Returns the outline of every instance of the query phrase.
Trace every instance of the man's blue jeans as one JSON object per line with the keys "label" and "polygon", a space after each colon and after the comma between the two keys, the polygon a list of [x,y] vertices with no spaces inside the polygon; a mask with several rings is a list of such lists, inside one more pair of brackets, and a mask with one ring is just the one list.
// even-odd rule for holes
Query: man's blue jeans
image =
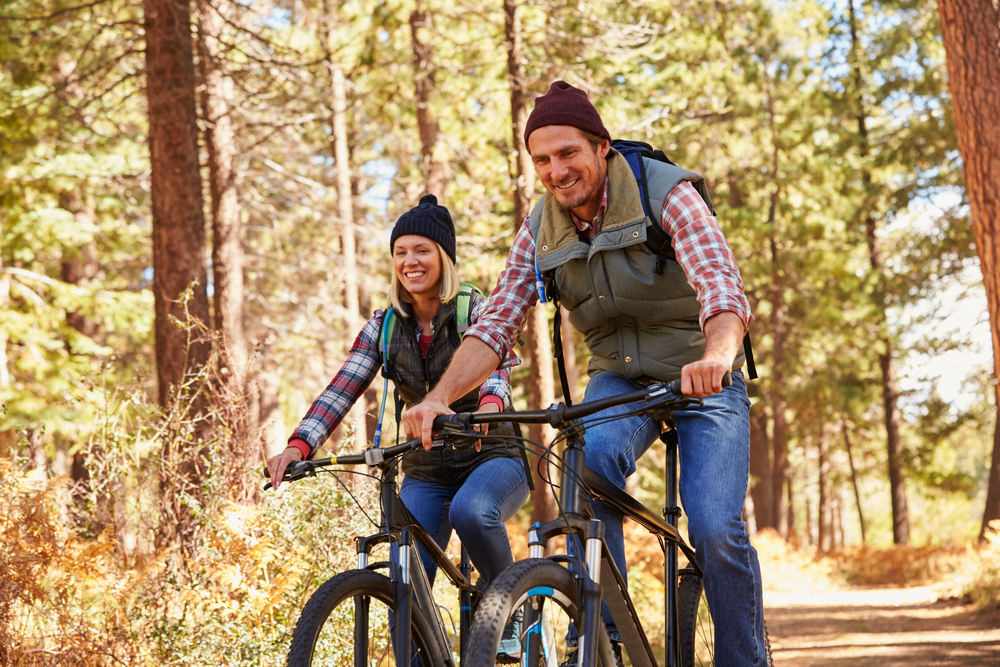
{"label": "man's blue jeans", "polygon": [[[715,659],[717,667],[754,667],[765,664],[761,577],[756,551],[751,545],[742,514],[749,476],[749,404],[742,372],[733,371],[733,384],[720,394],[703,399],[705,407],[678,411],[674,416],[679,442],[681,501],[688,518],[688,534],[703,573],[706,595],[716,628]],[[585,440],[586,466],[624,489],[626,478],[636,471],[636,462],[659,437],[660,424],[644,416],[635,416],[586,427]],[[595,501],[593,512],[605,525],[605,540],[620,573],[627,575],[621,514]],[[642,389],[641,385],[612,372],[600,372],[590,379],[584,400],[591,401]],[[618,406],[593,416],[595,420],[627,412],[632,406]],[[605,604],[601,611],[613,639],[618,635]]]}
{"label": "man's blue jeans", "polygon": [[[481,575],[480,585],[484,587],[513,562],[510,546],[504,523],[518,511],[528,497],[527,479],[522,461],[518,458],[496,458],[483,463],[470,473],[462,483],[449,485],[406,478],[402,482],[400,496],[404,504],[417,521],[443,549],[447,546],[453,527],[466,549],[473,564]],[[433,584],[437,566],[421,547],[420,555],[429,580]],[[450,501],[450,511],[446,511]]]}

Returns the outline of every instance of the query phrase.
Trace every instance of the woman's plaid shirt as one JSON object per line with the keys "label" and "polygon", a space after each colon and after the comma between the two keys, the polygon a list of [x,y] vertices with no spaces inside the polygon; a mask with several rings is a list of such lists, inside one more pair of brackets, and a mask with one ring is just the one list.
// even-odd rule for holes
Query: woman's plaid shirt
{"label": "woman's plaid shirt", "polygon": [[[671,237],[677,260],[688,280],[694,287],[701,307],[700,320],[702,328],[708,319],[723,311],[733,312],[740,317],[746,330],[753,319],[735,257],[715,217],[690,183],[682,182],[675,187],[664,203],[661,218],[664,229]],[[505,358],[519,337],[528,311],[538,300],[535,284],[535,245],[530,233],[529,219],[525,218],[514,240],[506,265],[489,299],[487,312],[465,334],[481,340],[492,348],[500,358]],[[596,234],[607,206],[607,180],[603,200],[593,224],[573,219],[578,228],[592,239]]]}

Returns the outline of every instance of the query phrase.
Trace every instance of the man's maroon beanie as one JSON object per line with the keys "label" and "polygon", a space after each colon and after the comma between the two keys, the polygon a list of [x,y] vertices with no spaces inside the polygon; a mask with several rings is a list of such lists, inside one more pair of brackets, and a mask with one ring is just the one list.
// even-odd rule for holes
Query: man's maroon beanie
{"label": "man's maroon beanie", "polygon": [[533,131],[542,127],[554,125],[572,126],[611,141],[611,137],[604,125],[598,112],[588,98],[587,93],[561,80],[552,83],[547,93],[536,99],[535,106],[527,121],[524,137],[526,147],[530,135]]}

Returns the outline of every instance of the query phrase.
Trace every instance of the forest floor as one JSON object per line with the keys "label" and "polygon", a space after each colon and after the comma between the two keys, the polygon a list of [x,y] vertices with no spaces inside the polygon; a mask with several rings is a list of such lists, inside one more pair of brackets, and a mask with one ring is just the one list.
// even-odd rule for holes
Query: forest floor
{"label": "forest floor", "polygon": [[927,667],[941,665],[960,665],[964,667],[1000,667],[1000,610],[980,611],[961,591],[960,577],[955,571],[920,577],[920,585],[888,584],[851,585],[831,570],[831,564],[796,557],[788,552],[776,553],[772,542],[760,548],[764,588],[765,614],[776,667]]}

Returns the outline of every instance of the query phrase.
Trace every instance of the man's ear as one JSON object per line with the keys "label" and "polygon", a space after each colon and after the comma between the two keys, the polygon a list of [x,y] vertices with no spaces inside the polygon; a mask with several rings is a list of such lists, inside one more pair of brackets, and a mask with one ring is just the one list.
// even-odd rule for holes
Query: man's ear
{"label": "man's ear", "polygon": [[604,159],[608,156],[611,146],[611,141],[606,139],[599,146],[599,153]]}

